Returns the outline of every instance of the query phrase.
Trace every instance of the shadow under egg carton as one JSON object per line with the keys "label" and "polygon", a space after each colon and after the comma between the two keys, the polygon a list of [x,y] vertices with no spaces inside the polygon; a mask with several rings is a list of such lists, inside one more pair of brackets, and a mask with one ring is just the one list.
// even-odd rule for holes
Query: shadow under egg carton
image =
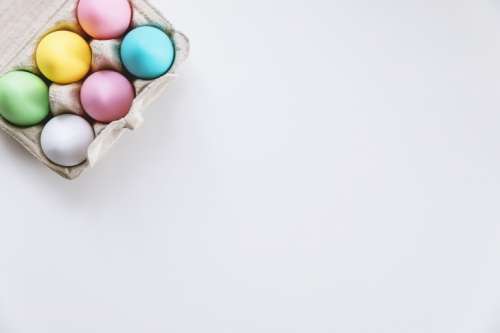
{"label": "shadow under egg carton", "polygon": [[[77,177],[86,169],[95,165],[111,148],[126,130],[132,130],[138,128],[143,122],[142,112],[163,92],[169,82],[174,78],[179,67],[188,57],[190,48],[188,38],[174,29],[171,23],[166,19],[146,0],[130,0],[133,10],[133,18],[131,28],[147,25],[155,26],[166,32],[174,43],[176,51],[175,61],[168,73],[157,79],[149,81],[131,78],[124,72],[120,57],[120,48],[121,40],[93,40],[83,32],[78,23],[76,15],[77,0],[59,0],[61,5],[40,28],[34,36],[24,44],[15,57],[0,66],[0,75],[15,70],[23,70],[32,72],[43,78],[36,65],[35,58],[36,47],[43,37],[52,32],[60,30],[68,30],[78,33],[89,41],[93,53],[91,70],[90,74],[100,70],[109,69],[121,72],[129,77],[133,83],[136,92],[136,96],[130,111],[126,117],[108,124],[92,122],[96,137],[87,150],[87,162],[73,167],[63,167],[53,163],[44,156],[40,144],[40,137],[44,124],[26,128],[17,127],[7,122],[0,117],[0,128],[6,132],[49,168],[68,179],[73,179]],[[82,82],[65,85],[51,84],[49,88],[49,98],[52,116],[69,113],[85,116],[79,98]],[[55,0],[48,0],[52,5]]]}

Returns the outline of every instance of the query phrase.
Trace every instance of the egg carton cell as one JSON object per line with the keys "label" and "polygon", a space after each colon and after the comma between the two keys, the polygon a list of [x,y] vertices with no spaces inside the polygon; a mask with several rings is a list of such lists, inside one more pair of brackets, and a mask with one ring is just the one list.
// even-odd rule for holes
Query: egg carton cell
{"label": "egg carton cell", "polygon": [[52,115],[56,116],[67,113],[75,114],[81,116],[86,116],[80,102],[81,83],[73,83],[75,84],[62,85],[54,84],[50,85],[49,90],[49,102]]}

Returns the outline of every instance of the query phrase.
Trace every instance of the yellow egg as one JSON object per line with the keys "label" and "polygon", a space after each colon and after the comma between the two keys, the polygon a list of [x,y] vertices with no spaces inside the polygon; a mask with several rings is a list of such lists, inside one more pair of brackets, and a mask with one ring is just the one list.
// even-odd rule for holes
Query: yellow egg
{"label": "yellow egg", "polygon": [[68,31],[56,31],[45,36],[39,44],[36,53],[36,59],[37,65],[42,74],[51,81],[60,84],[67,84],[76,82],[82,80],[89,71],[92,59],[92,53],[89,44],[78,34]]}

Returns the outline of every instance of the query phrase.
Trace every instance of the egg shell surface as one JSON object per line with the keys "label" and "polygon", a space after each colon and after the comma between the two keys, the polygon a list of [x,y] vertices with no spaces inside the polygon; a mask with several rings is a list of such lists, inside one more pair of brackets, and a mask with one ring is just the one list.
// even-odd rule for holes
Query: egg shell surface
{"label": "egg shell surface", "polygon": [[91,125],[83,118],[76,115],[65,114],[53,118],[46,124],[41,133],[41,143],[42,151],[49,160],[58,165],[66,167],[72,167],[83,163],[87,158],[87,151],[95,136]]}
{"label": "egg shell surface", "polygon": [[0,115],[9,122],[15,125],[25,127],[37,125],[45,119],[49,113],[49,89],[45,82],[39,77],[31,73],[23,71],[14,71],[4,75],[0,79]]}
{"label": "egg shell surface", "polygon": [[86,40],[76,33],[68,31],[56,31],[45,36],[38,45],[36,52],[36,62],[39,69],[45,77],[54,82],[60,84],[68,84],[78,82],[86,76],[90,69],[92,58],[92,53],[89,45]]}
{"label": "egg shell surface", "polygon": [[86,113],[92,118],[99,122],[108,123],[125,117],[129,112],[135,97],[135,91],[133,86],[129,80],[124,76],[117,72],[108,70],[95,72],[86,79],[83,84],[80,93],[81,104]]}
{"label": "egg shell surface", "polygon": [[86,33],[95,39],[103,40],[120,38],[127,30],[131,24],[132,16],[132,9],[128,0],[80,0],[77,9],[77,16],[80,25]]}
{"label": "egg shell surface", "polygon": [[155,79],[167,73],[173,64],[175,57],[175,48],[173,43],[169,36],[163,31],[158,28],[150,26],[143,26],[134,29],[127,34],[123,40],[120,51],[122,61],[126,69],[134,76],[141,79],[148,80]]}

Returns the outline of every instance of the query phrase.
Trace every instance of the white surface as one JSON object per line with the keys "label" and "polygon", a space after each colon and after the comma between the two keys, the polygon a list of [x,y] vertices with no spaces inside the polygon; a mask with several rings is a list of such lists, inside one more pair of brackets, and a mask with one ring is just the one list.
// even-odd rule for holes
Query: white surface
{"label": "white surface", "polygon": [[200,333],[294,333],[449,333],[500,333],[500,204],[500,3],[496,0],[394,0],[156,1],[168,17],[192,38],[192,56],[181,77],[148,113],[146,126],[125,138],[104,162],[75,182],[69,183],[45,169],[4,136],[0,136],[2,187],[0,200],[4,215],[0,223],[0,333]]}

